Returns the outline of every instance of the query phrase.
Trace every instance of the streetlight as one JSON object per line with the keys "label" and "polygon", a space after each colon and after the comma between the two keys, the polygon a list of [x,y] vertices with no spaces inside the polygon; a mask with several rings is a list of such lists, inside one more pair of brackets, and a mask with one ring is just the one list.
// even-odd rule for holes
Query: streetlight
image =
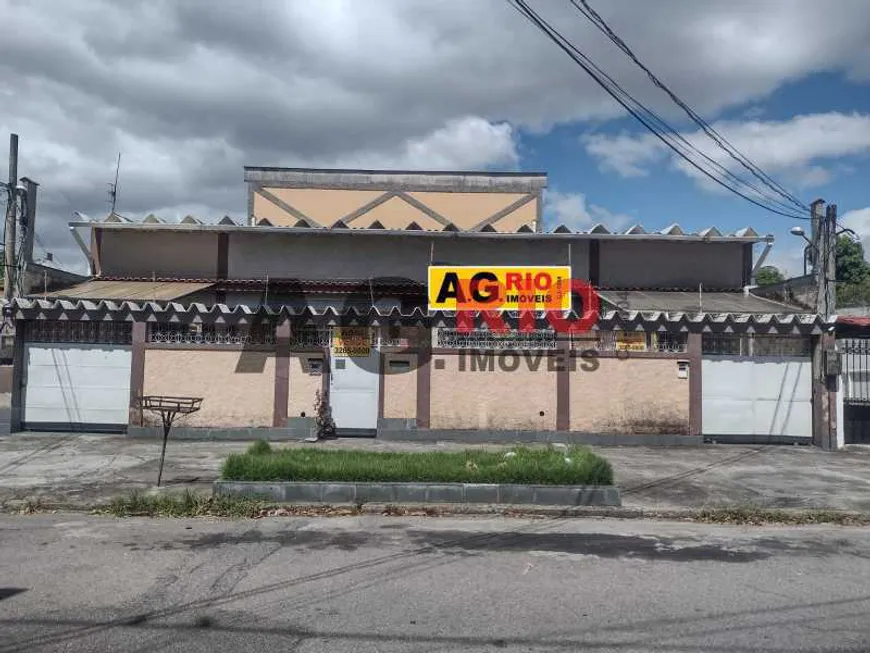
{"label": "streetlight", "polygon": [[[807,265],[808,255],[812,252],[818,251],[816,247],[807,237],[803,228],[799,226],[795,226],[790,229],[790,234],[796,236],[803,238],[808,244],[804,249],[803,262],[803,273],[805,277],[807,274]],[[815,261],[813,260],[813,267],[815,267]]]}

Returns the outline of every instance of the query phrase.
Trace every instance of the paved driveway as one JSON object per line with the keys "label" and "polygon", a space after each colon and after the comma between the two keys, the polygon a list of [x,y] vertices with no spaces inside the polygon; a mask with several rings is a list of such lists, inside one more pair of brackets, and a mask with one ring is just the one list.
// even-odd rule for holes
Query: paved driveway
{"label": "paved driveway", "polygon": [[[652,509],[678,509],[725,505],[753,505],[791,508],[808,507],[870,512],[870,449],[827,453],[809,447],[708,445],[699,447],[654,448],[650,447],[601,447],[595,448],[612,462],[625,507]],[[99,435],[27,434],[0,438],[0,503],[39,497],[46,502],[81,506],[108,499],[136,488],[150,489],[156,481],[160,447],[158,441]],[[249,443],[169,441],[163,482],[169,487],[207,489],[219,473],[220,463],[227,454],[244,450]],[[325,448],[362,448],[370,450],[462,450],[469,445],[446,443],[431,445],[347,439],[312,445]],[[285,446],[303,446],[292,442]]]}

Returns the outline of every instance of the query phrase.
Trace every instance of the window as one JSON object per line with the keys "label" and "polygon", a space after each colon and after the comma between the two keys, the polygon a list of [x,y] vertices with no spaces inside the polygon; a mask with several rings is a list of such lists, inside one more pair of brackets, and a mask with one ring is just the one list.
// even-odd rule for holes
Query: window
{"label": "window", "polygon": [[687,333],[628,331],[598,331],[572,337],[572,349],[593,350],[604,352],[623,351],[648,351],[674,353],[687,352]]}
{"label": "window", "polygon": [[437,333],[437,346],[444,348],[494,350],[522,350],[555,349],[557,340],[555,331],[542,329],[527,332],[513,331],[506,333],[498,333],[487,330],[473,330],[468,332],[456,329],[438,328]]}
{"label": "window", "polygon": [[702,339],[702,353],[706,355],[741,356],[770,357],[795,356],[810,356],[812,352],[812,341],[809,336],[769,334],[703,334]]}
{"label": "window", "polygon": [[78,321],[64,321],[36,320],[27,323],[25,330],[25,338],[27,342],[58,343],[131,344],[132,340],[132,324],[128,322]]}
{"label": "window", "polygon": [[331,334],[330,329],[325,327],[305,326],[291,329],[291,349],[317,349],[329,346]]}
{"label": "window", "polygon": [[151,324],[148,333],[148,343],[180,343],[192,345],[209,345],[213,344],[242,345],[270,345],[275,343],[275,324],[244,325],[232,326],[227,325],[177,324]]}

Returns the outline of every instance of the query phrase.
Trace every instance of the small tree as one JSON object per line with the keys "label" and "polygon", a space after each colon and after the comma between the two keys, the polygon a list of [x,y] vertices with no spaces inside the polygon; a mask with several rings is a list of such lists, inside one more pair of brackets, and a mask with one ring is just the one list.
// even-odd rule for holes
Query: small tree
{"label": "small tree", "polygon": [[315,421],[316,431],[318,439],[332,438],[336,437],[336,428],[327,396],[321,390],[317,390],[315,400],[315,413],[316,411]]}
{"label": "small tree", "polygon": [[836,281],[848,284],[861,284],[870,278],[870,264],[866,261],[863,247],[861,242],[853,239],[846,235],[841,235],[838,239],[836,245]]}
{"label": "small tree", "polygon": [[765,266],[760,269],[756,275],[756,283],[760,286],[772,285],[784,281],[784,277],[780,271],[774,266]]}

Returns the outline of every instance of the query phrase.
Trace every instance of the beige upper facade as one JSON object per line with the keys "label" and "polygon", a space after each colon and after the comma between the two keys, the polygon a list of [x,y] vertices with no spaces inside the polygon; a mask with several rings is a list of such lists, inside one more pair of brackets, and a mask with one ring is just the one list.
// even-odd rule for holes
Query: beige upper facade
{"label": "beige upper facade", "polygon": [[388,172],[384,171],[259,168],[247,167],[244,172],[248,188],[248,222],[252,225],[266,222],[274,226],[297,227],[326,227],[345,226],[351,229],[383,228],[389,230],[416,229],[430,231],[490,231],[506,233],[541,230],[542,194],[546,186],[546,174],[539,173]]}

